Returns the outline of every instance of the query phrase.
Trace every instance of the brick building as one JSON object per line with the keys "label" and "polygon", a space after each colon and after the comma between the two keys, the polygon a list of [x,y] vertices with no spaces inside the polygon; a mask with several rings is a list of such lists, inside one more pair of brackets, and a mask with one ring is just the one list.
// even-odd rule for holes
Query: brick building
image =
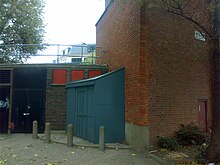
{"label": "brick building", "polygon": [[[149,147],[149,145],[154,143],[157,135],[171,136],[178,128],[180,124],[188,124],[192,122],[199,126],[202,131],[208,131],[211,123],[212,89],[211,59],[207,41],[196,40],[194,36],[196,29],[191,23],[177,16],[166,13],[149,0],[144,0],[142,5],[136,3],[141,1],[129,0],[125,1],[111,0],[106,0],[106,9],[96,25],[97,31],[97,45],[102,47],[106,54],[100,59],[96,61],[101,64],[108,64],[111,71],[125,66],[125,102],[126,118],[125,129],[126,141],[140,149]],[[198,20],[203,18],[203,24],[205,21],[205,3],[199,3],[194,12],[198,16]]]}
{"label": "brick building", "polygon": [[[32,132],[32,122],[37,119],[38,123],[39,131],[42,132],[44,131],[44,126],[45,122],[50,122],[53,130],[64,130],[66,121],[66,83],[72,81],[84,79],[94,77],[104,73],[109,72],[105,65],[84,65],[68,63],[64,64],[0,64],[0,99],[1,103],[0,110],[0,133],[7,133],[9,130],[15,132]],[[10,101],[10,106],[4,106],[8,98]],[[11,124],[12,122],[14,128],[10,128]]]}

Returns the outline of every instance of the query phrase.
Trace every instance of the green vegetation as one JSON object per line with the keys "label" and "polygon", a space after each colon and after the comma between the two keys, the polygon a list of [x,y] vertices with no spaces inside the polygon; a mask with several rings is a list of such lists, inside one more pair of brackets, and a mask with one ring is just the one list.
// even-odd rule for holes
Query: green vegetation
{"label": "green vegetation", "polygon": [[197,126],[196,126],[192,123],[191,123],[187,125],[181,125],[179,130],[175,132],[175,135],[177,140],[180,145],[185,146],[196,145],[200,145],[206,142],[206,136],[199,130]]}
{"label": "green vegetation", "polygon": [[[4,42],[0,47],[0,63],[7,63],[5,62],[15,63],[22,62],[27,59],[31,55],[36,54],[38,50],[42,50],[45,48],[42,46],[45,30],[44,32],[43,18],[44,0],[1,0],[0,3],[0,40]],[[32,45],[25,46],[25,44],[30,44]]]}
{"label": "green vegetation", "polygon": [[177,140],[173,137],[158,136],[157,143],[158,147],[165,149],[171,150],[175,150],[178,146],[178,144]]}
{"label": "green vegetation", "polygon": [[159,148],[162,148],[170,150],[175,150],[179,145],[184,146],[199,145],[206,144],[208,141],[206,136],[199,130],[197,126],[196,126],[192,123],[191,123],[187,125],[180,125],[180,127],[175,133],[175,137],[172,137],[158,136],[157,140],[157,144]]}

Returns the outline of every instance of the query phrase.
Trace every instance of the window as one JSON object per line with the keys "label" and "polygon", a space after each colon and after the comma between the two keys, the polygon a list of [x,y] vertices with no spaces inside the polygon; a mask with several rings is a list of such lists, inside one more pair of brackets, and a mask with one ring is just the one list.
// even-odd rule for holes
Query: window
{"label": "window", "polygon": [[67,71],[63,69],[54,69],[53,76],[53,84],[65,84],[66,82],[66,75]]}
{"label": "window", "polygon": [[90,78],[95,77],[101,75],[101,71],[99,70],[89,70],[88,73],[88,77]]}
{"label": "window", "polygon": [[72,58],[71,61],[72,63],[77,64],[82,62],[82,58]]}
{"label": "window", "polygon": [[79,80],[84,79],[84,70],[72,70],[71,73],[71,81]]}

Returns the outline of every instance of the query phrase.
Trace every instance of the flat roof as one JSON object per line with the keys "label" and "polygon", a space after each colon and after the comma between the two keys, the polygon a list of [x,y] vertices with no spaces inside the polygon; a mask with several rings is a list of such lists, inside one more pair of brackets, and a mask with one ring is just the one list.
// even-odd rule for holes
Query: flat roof
{"label": "flat roof", "polygon": [[98,64],[79,64],[67,63],[55,64],[47,63],[43,63],[41,64],[0,64],[0,69],[7,68],[13,68],[30,67],[38,67],[55,68],[62,68],[66,67],[77,68],[106,68],[107,66],[108,65]]}

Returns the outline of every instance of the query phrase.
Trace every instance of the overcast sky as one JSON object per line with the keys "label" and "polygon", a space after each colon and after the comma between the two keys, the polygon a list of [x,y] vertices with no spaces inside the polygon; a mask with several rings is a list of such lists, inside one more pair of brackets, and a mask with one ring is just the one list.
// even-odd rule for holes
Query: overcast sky
{"label": "overcast sky", "polygon": [[46,43],[55,44],[81,44],[82,42],[87,44],[96,42],[96,30],[95,25],[102,14],[104,10],[105,4],[104,6],[105,0],[46,0],[45,13],[46,34],[45,39]]}
{"label": "overcast sky", "polygon": [[[51,44],[70,45],[78,45],[83,43],[90,44],[96,44],[96,29],[95,25],[101,16],[104,11],[105,5],[105,0],[45,0],[46,2],[44,20],[45,20],[46,28],[45,43]],[[39,53],[45,55],[56,55],[62,53],[62,51],[68,47],[66,46],[50,46],[47,49]],[[44,63],[48,62],[50,63],[55,60],[56,60],[56,56],[42,56],[38,57],[33,57],[26,62],[29,63]]]}

